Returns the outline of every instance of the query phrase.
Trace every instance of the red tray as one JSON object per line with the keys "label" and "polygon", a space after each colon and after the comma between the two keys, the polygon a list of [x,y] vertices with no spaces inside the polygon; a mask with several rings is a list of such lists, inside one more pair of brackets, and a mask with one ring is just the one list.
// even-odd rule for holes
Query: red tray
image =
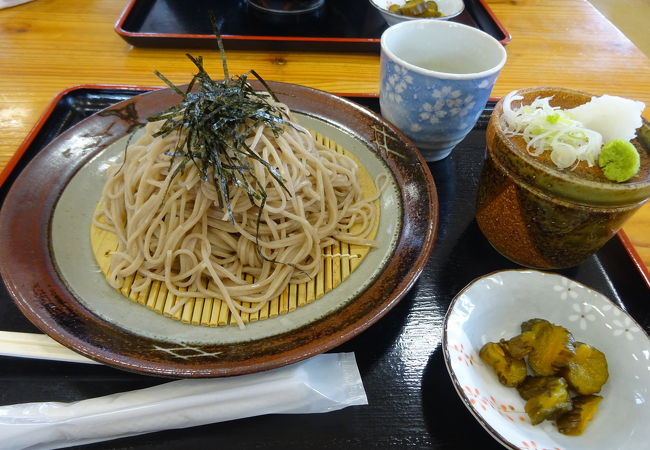
{"label": "red tray", "polygon": [[[387,27],[386,22],[367,0],[327,0],[318,15],[284,20],[268,18],[253,14],[248,8],[246,0],[137,0],[130,0],[115,25],[116,32],[132,45],[141,47],[214,48],[214,37],[207,13],[213,10],[221,30],[226,49],[254,49],[318,51],[367,51],[378,52],[380,36]],[[465,0],[465,11],[451,20],[478,28],[493,36],[504,45],[512,38],[483,0]]]}

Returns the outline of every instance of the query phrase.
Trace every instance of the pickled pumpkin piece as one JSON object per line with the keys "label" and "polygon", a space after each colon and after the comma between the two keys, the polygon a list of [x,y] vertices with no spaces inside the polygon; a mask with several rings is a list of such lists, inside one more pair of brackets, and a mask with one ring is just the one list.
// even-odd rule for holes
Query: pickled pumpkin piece
{"label": "pickled pumpkin piece", "polygon": [[513,358],[518,359],[522,359],[532,351],[535,339],[535,334],[531,331],[526,331],[508,340],[501,339],[500,343]]}
{"label": "pickled pumpkin piece", "polygon": [[537,396],[551,389],[558,381],[559,377],[549,376],[527,376],[521,384],[516,387],[519,394],[524,400],[528,400],[533,397]]}
{"label": "pickled pumpkin piece", "polygon": [[494,369],[500,382],[506,386],[512,387],[516,386],[525,379],[527,371],[525,361],[521,359],[515,359],[510,356],[501,345],[497,343],[489,342],[482,347],[478,355],[483,361]]}
{"label": "pickled pumpkin piece", "polygon": [[598,393],[608,379],[608,367],[605,355],[595,348],[583,343],[579,342],[575,344],[575,354],[568,363],[562,370],[562,374],[566,379],[571,388],[581,395],[588,395]]}
{"label": "pickled pumpkin piece", "polygon": [[424,18],[433,18],[440,17],[443,15],[439,12],[440,11],[427,9],[417,17]]}
{"label": "pickled pumpkin piece", "polygon": [[548,377],[551,378],[546,384],[547,389],[536,395],[531,397],[527,400],[524,408],[530,419],[532,424],[536,425],[548,419],[552,419],[561,414],[569,410],[571,406],[567,382],[562,377]]}
{"label": "pickled pumpkin piece", "polygon": [[422,17],[430,17],[428,18],[435,17],[441,17],[443,13],[439,13],[438,6],[435,1],[427,1],[425,2],[426,10],[419,16]]}
{"label": "pickled pumpkin piece", "polygon": [[545,319],[533,318],[521,324],[521,329],[522,333],[529,331],[532,331],[533,327],[537,324],[543,323],[544,324],[553,325]]}
{"label": "pickled pumpkin piece", "polygon": [[401,8],[401,14],[409,16],[417,16],[421,14],[426,10],[426,6],[424,0],[408,0]]}
{"label": "pickled pumpkin piece", "polygon": [[588,423],[597,412],[599,403],[603,398],[596,395],[588,395],[575,397],[572,402],[573,406],[571,410],[560,415],[557,419],[556,423],[559,431],[563,434],[573,436],[582,435]]}
{"label": "pickled pumpkin piece", "polygon": [[395,4],[388,6],[389,11],[394,13],[412,17],[418,17],[422,18],[429,17],[440,17],[443,15],[438,11],[438,6],[435,1],[413,0],[408,0],[402,7]]}
{"label": "pickled pumpkin piece", "polygon": [[425,5],[428,10],[438,11],[438,6],[436,2],[434,1],[427,1],[426,0]]}
{"label": "pickled pumpkin piece", "polygon": [[531,325],[530,330],[535,336],[533,349],[528,356],[528,362],[532,370],[538,375],[553,375],[557,373],[559,369],[567,365],[569,361],[574,355],[573,342],[573,338],[570,332],[561,326],[554,325],[546,321],[538,321]]}

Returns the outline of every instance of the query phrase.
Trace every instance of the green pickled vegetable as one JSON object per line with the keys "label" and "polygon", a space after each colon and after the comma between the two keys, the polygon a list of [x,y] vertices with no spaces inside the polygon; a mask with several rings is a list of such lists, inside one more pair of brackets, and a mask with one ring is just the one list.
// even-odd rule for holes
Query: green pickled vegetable
{"label": "green pickled vegetable", "polygon": [[586,428],[589,421],[591,421],[598,409],[599,404],[603,398],[595,395],[589,395],[587,396],[580,396],[573,399],[571,410],[559,415],[556,422],[558,429],[562,434],[574,436],[582,435]]}
{"label": "green pickled vegetable", "polygon": [[532,331],[534,325],[538,324],[539,323],[544,323],[549,324],[548,320],[537,318],[533,318],[521,324],[521,329],[522,333],[529,331]]}
{"label": "green pickled vegetable", "polygon": [[438,6],[436,2],[434,1],[427,1],[425,2],[427,9],[432,9],[436,11],[438,11]]}
{"label": "green pickled vegetable", "polygon": [[[501,383],[507,386],[515,387],[525,403],[524,408],[532,424],[536,425],[546,420],[555,420],[556,425],[561,433],[574,436],[582,434],[595,413],[602,398],[592,394],[599,392],[609,377],[606,358],[602,352],[582,342],[575,342],[571,333],[566,329],[543,319],[535,318],[521,323],[521,333],[509,339],[503,339],[498,343],[491,342],[484,345],[479,352],[480,358],[495,370]],[[531,368],[535,375],[527,375],[527,368]]]}
{"label": "green pickled vegetable", "polygon": [[524,400],[528,400],[543,393],[548,390],[556,383],[560,377],[548,376],[527,376],[525,380],[517,387],[517,391]]}
{"label": "green pickled vegetable", "polygon": [[538,375],[554,375],[563,367],[567,365],[569,361],[574,355],[573,342],[573,338],[570,332],[564,328],[553,324],[545,320],[533,319],[533,321],[529,321],[522,324],[522,330],[529,331],[534,334],[533,347],[532,351],[528,354],[528,362],[532,370]]}
{"label": "green pickled vegetable", "polygon": [[388,10],[393,13],[399,14],[410,17],[429,18],[441,17],[442,13],[439,12],[437,3],[434,1],[414,0],[409,0],[402,6],[394,4],[389,6]]}
{"label": "green pickled vegetable", "polygon": [[478,355],[483,361],[494,369],[500,382],[506,386],[512,387],[516,386],[525,379],[527,370],[524,359],[516,359],[511,357],[500,344],[489,342],[482,347]]}
{"label": "green pickled vegetable", "polygon": [[562,370],[562,374],[566,379],[571,388],[581,395],[588,395],[598,393],[609,377],[608,371],[608,367],[605,355],[597,349],[586,344],[579,342],[575,344],[575,354],[568,363]]}
{"label": "green pickled vegetable", "polygon": [[521,359],[528,355],[534,349],[535,333],[531,331],[526,331],[508,340],[501,340],[500,343],[513,358]]}
{"label": "green pickled vegetable", "polygon": [[536,395],[532,396],[526,401],[525,410],[534,426],[546,420],[553,418],[571,409],[571,403],[567,383],[563,378],[557,377],[549,377],[544,383],[546,388]]}
{"label": "green pickled vegetable", "polygon": [[408,0],[405,4],[401,9],[401,14],[409,16],[417,16],[424,12],[426,8],[424,0]]}

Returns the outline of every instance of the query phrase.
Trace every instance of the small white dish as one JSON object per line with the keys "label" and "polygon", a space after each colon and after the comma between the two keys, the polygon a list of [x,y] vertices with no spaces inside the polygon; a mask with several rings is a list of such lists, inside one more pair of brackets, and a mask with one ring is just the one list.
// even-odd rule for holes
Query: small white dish
{"label": "small white dish", "polygon": [[[390,26],[405,21],[409,20],[422,19],[420,18],[406,16],[390,12],[388,9],[393,4],[403,5],[407,0],[370,0],[370,4],[376,8],[381,14],[388,24]],[[457,16],[463,12],[465,6],[463,0],[435,0],[438,6],[438,10],[442,13],[442,16],[437,18],[430,18],[433,20],[446,20]]]}
{"label": "small white dish", "polygon": [[[493,273],[475,280],[458,293],[450,305],[444,324],[443,349],[446,365],[454,385],[463,402],[483,427],[498,441],[508,448],[517,449],[589,450],[594,449],[647,449],[650,437],[650,339],[645,331],[624,311],[602,294],[560,275],[529,270],[512,270]],[[542,318],[567,328],[578,341],[585,342],[601,350],[607,357],[610,377],[600,393],[604,398],[597,413],[582,436],[566,436],[559,433],[552,422],[546,421],[534,427],[524,411],[524,402],[515,389],[500,384],[493,370],[481,361],[477,353],[485,343],[515,336],[520,333],[520,324],[532,318]]]}

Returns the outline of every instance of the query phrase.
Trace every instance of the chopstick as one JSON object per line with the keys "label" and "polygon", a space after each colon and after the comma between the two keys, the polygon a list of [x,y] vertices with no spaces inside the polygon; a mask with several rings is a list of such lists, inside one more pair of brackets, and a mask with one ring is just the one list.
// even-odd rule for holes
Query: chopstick
{"label": "chopstick", "polygon": [[97,362],[82,356],[71,350],[63,346],[48,336],[43,334],[16,332],[0,331],[0,355],[5,356],[51,360],[69,362],[96,364],[101,364]]}

